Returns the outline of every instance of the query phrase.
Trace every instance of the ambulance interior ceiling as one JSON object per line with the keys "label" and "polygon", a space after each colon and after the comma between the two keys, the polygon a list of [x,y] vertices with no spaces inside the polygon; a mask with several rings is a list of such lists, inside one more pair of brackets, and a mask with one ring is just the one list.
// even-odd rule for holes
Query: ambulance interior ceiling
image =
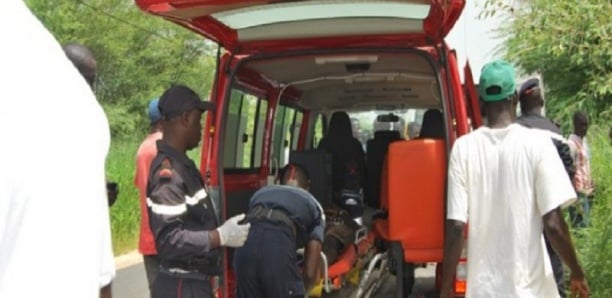
{"label": "ambulance interior ceiling", "polygon": [[368,54],[326,55],[283,58],[253,61],[244,66],[259,73],[269,82],[276,86],[290,86],[296,89],[301,93],[301,97],[296,104],[306,109],[321,111],[343,110],[348,111],[394,110],[414,108],[421,109],[441,107],[440,89],[436,80],[436,75],[430,64],[424,57],[414,54],[405,53],[395,54]]}

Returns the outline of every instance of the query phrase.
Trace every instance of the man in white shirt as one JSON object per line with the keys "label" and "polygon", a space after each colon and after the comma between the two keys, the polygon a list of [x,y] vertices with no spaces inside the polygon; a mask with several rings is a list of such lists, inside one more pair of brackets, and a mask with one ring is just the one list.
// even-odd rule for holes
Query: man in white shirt
{"label": "man in white shirt", "polygon": [[467,234],[467,297],[559,297],[548,256],[546,252],[542,232],[546,234],[555,250],[570,269],[570,291],[588,298],[588,287],[575,253],[567,227],[560,211],[560,206],[570,204],[575,200],[576,195],[554,146],[545,132],[529,129],[513,123],[516,98],[514,68],[504,61],[498,60],[485,65],[482,69],[479,86],[479,93],[487,114],[488,124],[457,140],[452,149],[449,163],[448,178],[447,222],[443,277],[441,297],[451,297],[453,278],[463,245],[464,226],[469,222]]}
{"label": "man in white shirt", "polygon": [[[0,12],[0,78],[3,94],[0,98],[0,134],[3,138],[0,154],[4,159],[0,176],[0,297],[75,297],[100,297],[100,288],[107,288],[115,274],[110,233],[110,225],[104,179],[104,164],[110,141],[108,122],[104,113],[86,82],[65,55],[61,47],[53,37],[31,13],[21,0],[8,0],[3,2]],[[108,290],[105,297],[110,297]]]}

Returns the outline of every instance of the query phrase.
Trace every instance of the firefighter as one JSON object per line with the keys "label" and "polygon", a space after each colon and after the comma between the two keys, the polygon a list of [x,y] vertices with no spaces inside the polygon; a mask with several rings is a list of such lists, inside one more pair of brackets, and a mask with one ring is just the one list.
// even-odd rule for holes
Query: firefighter
{"label": "firefighter", "polygon": [[203,112],[212,108],[211,103],[202,101],[194,91],[185,86],[177,85],[168,89],[162,94],[158,106],[161,112],[163,137],[157,143],[158,152],[151,165],[147,189],[147,202],[150,219],[150,225],[153,232],[161,268],[152,286],[152,297],[166,298],[181,297],[193,297],[204,298],[213,297],[210,278],[220,273],[220,246],[237,247],[244,245],[251,225],[237,223],[244,218],[243,214],[231,218],[220,226],[217,217],[217,208],[214,201],[208,194],[201,175],[193,161],[186,156],[186,151],[197,147],[201,137],[201,117]]}
{"label": "firefighter", "polygon": [[[296,164],[289,164],[284,168],[281,180],[282,185],[274,185],[263,188],[254,194],[250,201],[247,221],[253,225],[246,244],[235,251],[234,264],[237,280],[237,298],[272,298],[303,297],[313,286],[317,280],[321,249],[325,224],[324,215],[322,209],[314,197],[307,191],[310,181],[308,174],[304,168]],[[304,259],[301,274],[297,263],[298,257],[295,251],[300,248],[305,248]]]}

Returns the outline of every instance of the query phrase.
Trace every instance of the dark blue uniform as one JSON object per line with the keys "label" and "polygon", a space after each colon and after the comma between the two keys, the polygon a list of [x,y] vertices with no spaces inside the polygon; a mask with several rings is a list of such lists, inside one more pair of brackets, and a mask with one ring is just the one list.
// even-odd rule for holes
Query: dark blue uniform
{"label": "dark blue uniform", "polygon": [[218,223],[214,203],[206,192],[201,174],[193,162],[183,153],[176,150],[161,140],[157,142],[158,153],[152,162],[147,188],[147,203],[150,216],[150,226],[154,236],[161,267],[152,288],[152,297],[166,298],[179,297],[196,297],[203,298],[212,297],[212,291],[209,278],[220,273],[220,249],[211,249],[211,235],[209,231],[217,229]]}
{"label": "dark blue uniform", "polygon": [[306,191],[295,187],[274,185],[263,188],[254,194],[250,201],[246,220],[252,223],[245,246],[236,249],[234,260],[234,265],[237,281],[237,298],[271,298],[304,297],[305,290],[300,272],[297,266],[298,260],[296,250],[305,246],[308,241],[315,240],[323,242],[323,235],[325,224],[323,212],[315,198]]}

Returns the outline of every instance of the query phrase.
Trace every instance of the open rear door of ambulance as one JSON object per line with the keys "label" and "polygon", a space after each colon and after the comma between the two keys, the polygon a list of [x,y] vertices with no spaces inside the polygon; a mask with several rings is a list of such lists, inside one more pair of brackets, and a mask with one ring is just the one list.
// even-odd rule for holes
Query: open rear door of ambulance
{"label": "open rear door of ambulance", "polygon": [[247,54],[293,50],[357,46],[406,46],[437,45],[448,33],[458,18],[465,4],[465,0],[417,0],[395,1],[280,1],[207,0],[135,0],[142,10],[158,15],[192,30],[217,43],[233,54]]}
{"label": "open rear door of ambulance", "polygon": [[476,129],[482,125],[482,117],[479,99],[477,91],[475,86],[471,69],[469,62],[467,60],[464,70],[464,91],[466,98],[466,102],[468,105],[468,109],[467,109],[471,124],[471,129]]}
{"label": "open rear door of ambulance", "polygon": [[[234,57],[241,57],[260,54],[277,54],[295,51],[306,52],[310,50],[345,48],[400,48],[439,47],[443,44],[443,40],[458,19],[465,5],[465,0],[416,0],[394,1],[346,1],[342,0],[314,1],[176,0],[135,0],[138,6],[144,11],[161,17],[195,32],[212,41],[217,43]],[[211,141],[210,163],[213,167],[212,176],[213,186],[219,186],[221,199],[221,209],[225,210],[225,200],[229,191],[233,192],[246,191],[248,189],[223,189],[223,183],[230,177],[225,176],[218,148],[222,148],[224,136],[214,135]],[[220,297],[233,297],[233,289],[228,288],[229,275],[226,269],[221,285],[223,290]],[[211,99],[217,103],[217,114],[228,109],[223,109],[225,95],[217,90]],[[227,115],[216,115],[215,131],[223,131],[223,119]],[[244,176],[243,184],[249,184],[249,192],[259,176]],[[230,60],[227,67],[234,67]],[[269,144],[270,140],[263,140],[264,144]],[[206,130],[205,138],[211,134]],[[216,82],[213,86],[223,85]],[[219,185],[214,185],[218,181]]]}

